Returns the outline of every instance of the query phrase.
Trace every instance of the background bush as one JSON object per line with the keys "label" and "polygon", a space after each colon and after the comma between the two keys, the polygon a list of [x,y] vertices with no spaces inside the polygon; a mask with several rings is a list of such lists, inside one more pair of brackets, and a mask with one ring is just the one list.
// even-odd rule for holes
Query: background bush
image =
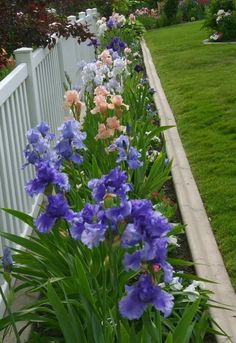
{"label": "background bush", "polygon": [[[222,33],[222,40],[229,40],[236,39],[236,4],[234,0],[212,0],[209,5],[209,9],[204,23],[204,27],[208,29],[212,34],[214,31]],[[224,10],[225,12],[230,11],[231,15],[223,17],[223,19],[222,19],[217,23],[216,19],[217,17],[217,12],[220,10]]]}
{"label": "background bush", "polygon": [[203,18],[205,10],[205,6],[201,5],[197,2],[193,0],[185,0],[181,2],[179,9],[182,13],[182,17],[183,21],[191,21],[191,17],[192,19],[194,17],[196,20],[201,19]]}
{"label": "background bush", "polygon": [[223,40],[235,40],[236,38],[236,11],[233,11],[231,15],[226,17],[220,22],[219,26],[219,30],[223,35]]}
{"label": "background bush", "polygon": [[178,5],[179,1],[177,0],[167,0],[164,2],[163,11],[169,23],[170,24],[174,23],[177,13],[178,9]]}
{"label": "background bush", "polygon": [[4,0],[0,0],[1,7],[0,26],[1,27],[0,34],[0,46],[5,49],[9,56],[12,54],[15,49],[23,47],[47,47],[45,46],[53,47],[56,41],[51,35],[58,32],[59,36],[63,35],[66,39],[71,35],[74,37],[78,37],[78,40],[84,41],[91,36],[88,29],[84,28],[81,24],[74,25],[74,27],[68,26],[68,22],[66,16],[59,15],[48,12],[49,2],[43,1],[26,1],[18,0],[14,1]]}
{"label": "background bush", "polygon": [[136,10],[144,7],[151,9],[153,8],[153,9],[157,8],[157,1],[155,0],[130,0],[129,3],[129,8],[130,12],[132,12]]}
{"label": "background bush", "polygon": [[145,28],[147,30],[154,29],[158,27],[159,27],[159,23],[157,18],[152,16],[139,16],[137,19],[138,21],[142,23],[142,24]]}
{"label": "background bush", "polygon": [[231,11],[235,9],[235,1],[233,0],[211,0],[209,6],[209,12],[212,16],[213,15],[217,13],[219,9],[224,9],[226,11],[231,10]]}

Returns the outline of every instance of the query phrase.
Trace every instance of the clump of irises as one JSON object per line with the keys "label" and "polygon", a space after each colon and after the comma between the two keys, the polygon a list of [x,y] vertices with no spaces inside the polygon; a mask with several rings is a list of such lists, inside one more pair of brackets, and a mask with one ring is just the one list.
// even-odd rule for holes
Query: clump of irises
{"label": "clump of irises", "polygon": [[[121,315],[130,319],[139,319],[150,303],[157,309],[163,312],[165,316],[169,315],[173,307],[173,296],[162,290],[153,277],[153,271],[157,267],[163,274],[165,283],[170,283],[173,278],[173,268],[167,261],[168,234],[173,228],[162,214],[154,210],[151,202],[144,199],[130,199],[129,194],[133,189],[133,185],[128,182],[127,172],[122,170],[120,166],[113,169],[107,174],[99,178],[90,180],[87,185],[91,192],[91,202],[86,202],[83,208],[78,213],[72,210],[66,196],[70,188],[67,176],[62,170],[64,160],[79,164],[83,161],[78,151],[87,149],[83,142],[86,137],[85,133],[80,130],[80,124],[75,120],[68,120],[60,127],[61,135],[54,147],[50,147],[50,143],[55,137],[50,131],[47,123],[42,123],[34,129],[28,131],[27,135],[28,143],[25,152],[27,163],[35,165],[36,177],[27,183],[26,189],[31,196],[40,192],[45,192],[48,185],[54,185],[54,194],[50,194],[45,209],[34,221],[36,227],[40,233],[48,233],[54,226],[58,220],[64,220],[67,224],[71,238],[81,241],[84,245],[91,249],[106,241],[112,247],[115,242],[123,251],[123,266],[126,271],[132,270],[139,273],[138,281],[132,286],[126,286],[127,295],[122,298],[119,303],[119,310]],[[131,146],[126,135],[121,135],[109,149],[118,149],[118,162],[125,161],[131,169],[139,168],[142,164],[139,160],[140,154]]]}

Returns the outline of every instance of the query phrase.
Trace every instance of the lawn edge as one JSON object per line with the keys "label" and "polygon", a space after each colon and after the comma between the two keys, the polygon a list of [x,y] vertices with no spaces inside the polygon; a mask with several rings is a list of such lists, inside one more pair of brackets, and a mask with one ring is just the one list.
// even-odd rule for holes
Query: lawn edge
{"label": "lawn edge", "polygon": [[[181,141],[179,135],[174,116],[166,97],[156,70],[149,50],[144,40],[142,40],[141,44],[147,73],[151,87],[155,89],[154,99],[159,115],[162,126],[170,125],[175,127],[164,132],[164,136],[168,158],[173,160],[172,173],[173,181],[178,201],[179,208],[183,219],[183,223],[187,225],[186,232],[187,238],[198,276],[217,282],[218,283],[208,283],[207,288],[215,294],[210,298],[233,309],[233,312],[222,309],[211,308],[210,311],[213,318],[220,326],[231,338],[233,342],[236,342],[236,318],[234,318],[236,307],[236,296],[219,250],[205,209],[188,161]],[[230,342],[228,338],[217,336],[217,342]]]}

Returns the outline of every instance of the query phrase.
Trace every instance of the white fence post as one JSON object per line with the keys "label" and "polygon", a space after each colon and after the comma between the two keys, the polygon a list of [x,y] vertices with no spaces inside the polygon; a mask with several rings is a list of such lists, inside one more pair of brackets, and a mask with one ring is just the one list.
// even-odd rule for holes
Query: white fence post
{"label": "white fence post", "polygon": [[79,19],[84,19],[86,15],[86,13],[84,12],[79,12]]}
{"label": "white fence post", "polygon": [[77,22],[76,21],[76,16],[72,15],[71,15],[67,17],[68,22],[73,23]]}
{"label": "white fence post", "polygon": [[28,77],[26,81],[27,92],[28,96],[29,108],[31,124],[32,127],[36,126],[41,120],[40,106],[38,96],[38,89],[35,69],[33,65],[33,49],[31,48],[22,48],[15,50],[14,53],[17,65],[21,63],[26,63],[27,65],[28,73]]}
{"label": "white fence post", "polygon": [[93,21],[94,29],[93,33],[97,34],[97,28],[96,24],[98,17],[98,15],[97,8],[93,8],[92,11],[93,17]]}
{"label": "white fence post", "polygon": [[89,16],[93,14],[92,12],[94,11],[91,9],[87,9],[86,12],[87,15]]}

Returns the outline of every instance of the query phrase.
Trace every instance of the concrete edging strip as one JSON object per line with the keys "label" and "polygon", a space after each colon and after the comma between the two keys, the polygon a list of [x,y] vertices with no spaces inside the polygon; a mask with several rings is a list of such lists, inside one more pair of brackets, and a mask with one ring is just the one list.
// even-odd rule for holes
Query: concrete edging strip
{"label": "concrete edging strip", "polygon": [[[236,295],[232,286],[221,255],[215,240],[201,197],[194,179],[182,144],[180,139],[173,114],[162,87],[154,65],[152,59],[150,52],[144,40],[141,43],[146,69],[150,84],[156,91],[154,95],[155,104],[157,108],[162,126],[172,125],[176,126],[164,132],[167,153],[169,158],[173,158],[172,175],[179,206],[184,224],[187,225],[186,233],[188,241],[198,276],[217,282],[216,284],[212,283],[207,283],[207,288],[214,293],[210,298],[224,305],[229,306],[234,311],[228,311],[223,309],[211,308],[210,311],[213,318],[220,326],[231,338],[232,342],[236,342],[236,319],[235,315],[236,305]],[[217,336],[217,342],[230,342],[228,338]]]}

